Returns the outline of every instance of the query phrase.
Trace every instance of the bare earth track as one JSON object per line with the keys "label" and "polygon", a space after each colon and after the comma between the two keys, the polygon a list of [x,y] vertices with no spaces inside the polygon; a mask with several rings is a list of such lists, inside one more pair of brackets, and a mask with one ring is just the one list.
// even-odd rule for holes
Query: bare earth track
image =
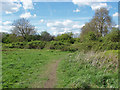
{"label": "bare earth track", "polygon": [[52,64],[51,64],[49,68],[50,72],[48,75],[48,80],[45,82],[44,87],[45,88],[53,88],[55,85],[57,80],[56,79],[56,71],[58,64],[60,60],[57,60],[57,61]]}
{"label": "bare earth track", "polygon": [[[30,85],[31,88],[54,88],[54,86],[55,86],[57,82],[56,73],[57,68],[60,61],[61,60],[56,60],[54,61],[53,61],[45,66],[46,70],[45,68],[45,71],[42,72],[38,78],[38,81],[37,81],[33,83],[31,84],[33,85]],[[32,86],[33,87],[31,87],[31,86]]]}

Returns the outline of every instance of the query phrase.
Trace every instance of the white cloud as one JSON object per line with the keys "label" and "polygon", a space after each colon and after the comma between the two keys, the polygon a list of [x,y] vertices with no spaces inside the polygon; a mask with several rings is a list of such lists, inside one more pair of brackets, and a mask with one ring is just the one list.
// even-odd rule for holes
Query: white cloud
{"label": "white cloud", "polygon": [[76,24],[72,26],[73,30],[74,28],[78,29],[77,28],[79,29],[83,27],[84,25],[85,24],[81,25]]}
{"label": "white cloud", "polygon": [[12,23],[11,21],[7,21],[3,22],[3,25],[8,25]]}
{"label": "white cloud", "polygon": [[42,19],[38,22],[43,23],[45,21]]}
{"label": "white cloud", "polygon": [[2,8],[0,8],[0,12],[6,12],[4,13],[9,14],[19,11],[19,9],[21,6],[20,2],[16,1],[18,2],[13,2],[13,0],[8,0],[10,1],[6,0],[6,2],[0,2],[0,6],[2,6]]}
{"label": "white cloud", "polygon": [[[22,7],[26,10],[29,9],[34,9],[32,0],[3,0],[5,1],[1,0],[0,2],[0,6],[2,6],[2,8],[0,8],[0,12],[5,12],[7,14],[11,14],[15,12],[18,12],[21,6]],[[22,2],[22,3],[21,4],[21,2]]]}
{"label": "white cloud", "polygon": [[30,12],[26,12],[26,13],[20,15],[20,18],[25,18],[36,17],[36,14],[32,15],[31,14]]}
{"label": "white cloud", "polygon": [[21,14],[20,17],[21,18],[30,18],[32,16],[30,12],[26,12],[28,13]]}
{"label": "white cloud", "polygon": [[67,26],[73,23],[73,21],[71,20],[65,20],[65,21],[60,24],[64,23],[62,24],[66,26]]}
{"label": "white cloud", "polygon": [[91,5],[92,10],[101,9],[99,8],[103,7],[107,8],[108,7],[107,3],[96,3],[98,4],[94,3],[92,4]]}
{"label": "white cloud", "polygon": [[23,2],[23,7],[25,10],[29,9],[33,9],[33,4],[32,0],[21,0],[22,4]]}
{"label": "white cloud", "polygon": [[9,33],[13,26],[9,24],[13,23],[10,21],[5,21],[5,22],[0,21],[0,32],[8,32]]}
{"label": "white cloud", "polygon": [[78,3],[78,2],[82,3],[83,2],[118,2],[120,0],[72,0],[72,2]]}
{"label": "white cloud", "polygon": [[[108,6],[106,2],[105,4],[105,1],[107,0],[84,0],[86,1],[78,0],[72,0],[73,3],[81,7],[82,6],[87,6],[91,7],[92,10],[100,9],[102,7],[108,8],[108,9],[112,6]],[[104,2],[104,3],[102,3],[100,2]]]}
{"label": "white cloud", "polygon": [[69,20],[59,21],[52,21],[47,23],[47,28],[48,26],[49,30],[53,32],[53,35],[62,34],[67,32],[71,32],[76,33],[80,32],[80,30],[83,25],[81,25],[79,21],[74,21],[67,19]]}
{"label": "white cloud", "polygon": [[6,14],[11,14],[13,13],[9,11],[5,11]]}
{"label": "white cloud", "polygon": [[78,9],[74,10],[72,11],[74,12],[80,12],[80,10]]}
{"label": "white cloud", "polygon": [[63,27],[72,25],[73,21],[71,20],[63,20],[65,21],[61,21],[49,22],[47,23],[47,27],[58,27],[63,28]]}
{"label": "white cloud", "polygon": [[33,17],[36,17],[36,14],[34,14]]}
{"label": "white cloud", "polygon": [[[75,1],[82,2],[119,2],[119,0],[77,0]],[[73,0],[32,0],[35,2],[71,2]]]}
{"label": "white cloud", "polygon": [[115,25],[112,27],[118,28],[119,26],[120,25]]}
{"label": "white cloud", "polygon": [[118,16],[118,12],[117,12],[113,14],[113,17],[117,17]]}
{"label": "white cloud", "polygon": [[10,33],[10,31],[13,27],[14,26],[6,25],[4,26],[0,26],[0,32],[5,32]]}

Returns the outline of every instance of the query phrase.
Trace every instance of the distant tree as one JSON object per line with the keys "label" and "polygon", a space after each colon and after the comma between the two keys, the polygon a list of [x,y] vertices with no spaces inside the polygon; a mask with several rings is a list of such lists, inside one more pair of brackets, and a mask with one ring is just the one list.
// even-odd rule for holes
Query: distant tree
{"label": "distant tree", "polygon": [[32,41],[33,39],[33,41],[37,40],[41,40],[41,36],[39,35],[29,35],[27,38],[28,41]]}
{"label": "distant tree", "polygon": [[58,35],[55,39],[56,41],[60,41],[65,42],[74,43],[73,34],[74,33],[63,33],[65,34]]}
{"label": "distant tree", "polygon": [[26,38],[30,35],[34,35],[36,33],[35,28],[34,26],[30,24],[29,20],[28,20],[24,18],[20,18],[22,19],[15,20],[12,25],[13,25],[13,29],[11,30],[13,34],[16,34],[18,36],[22,36],[26,41]]}
{"label": "distant tree", "polygon": [[106,8],[103,8],[96,10],[94,18],[92,19],[94,23],[95,21],[96,25],[96,26],[101,35],[102,37],[102,35],[106,35],[108,31],[108,28],[112,27],[111,26],[112,20],[111,22],[111,17],[109,16],[109,12]]}
{"label": "distant tree", "polygon": [[84,24],[86,25],[82,27],[82,31],[81,35],[85,35],[84,34],[89,32],[90,31],[94,31],[97,35],[98,36],[105,36],[108,32],[108,31],[111,27],[111,25],[112,21],[110,16],[109,15],[109,11],[105,8],[101,8],[99,9],[98,9],[95,11],[95,15],[92,20],[88,23]]}
{"label": "distant tree", "polygon": [[113,28],[110,33],[105,36],[106,40],[109,41],[116,42],[120,42],[120,30],[117,28]]}
{"label": "distant tree", "polygon": [[50,35],[47,31],[43,31],[42,33],[41,31],[41,40],[44,41],[50,41],[54,39],[54,36]]}
{"label": "distant tree", "polygon": [[17,42],[18,40],[18,36],[17,38],[16,34],[11,34],[3,33],[2,36],[2,42],[4,43],[8,43]]}
{"label": "distant tree", "polygon": [[84,24],[86,25],[81,28],[81,32],[80,37],[82,37],[89,32],[96,32],[97,35],[98,33],[96,26],[92,20],[91,22]]}
{"label": "distant tree", "polygon": [[9,39],[9,34],[7,33],[1,32],[2,40],[3,43],[9,43],[10,42]]}

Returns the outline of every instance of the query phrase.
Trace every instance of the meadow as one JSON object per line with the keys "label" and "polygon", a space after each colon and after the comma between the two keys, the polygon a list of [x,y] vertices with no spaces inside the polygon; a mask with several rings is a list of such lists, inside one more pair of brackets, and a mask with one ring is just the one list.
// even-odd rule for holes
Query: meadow
{"label": "meadow", "polygon": [[[53,33],[46,32],[51,30],[41,31],[40,29],[41,33],[37,32],[36,27],[30,23],[30,21],[26,18],[21,18],[13,21],[13,26],[12,30],[8,33],[1,32],[2,38],[0,38],[2,41],[2,88],[58,88],[81,88],[85,89],[92,88],[119,88],[118,81],[118,66],[119,68],[118,62],[120,46],[119,44],[120,40],[120,31],[118,27],[113,27],[113,22],[111,17],[107,8],[101,8],[96,10],[95,11],[94,16],[80,28],[80,32],[78,35],[71,31],[72,32],[59,33],[55,35],[51,34]],[[68,25],[65,22],[64,25]],[[70,30],[72,29],[73,25]]]}
{"label": "meadow", "polygon": [[2,76],[3,74],[2,80],[2,84],[3,88],[34,88],[38,87],[39,88],[43,88],[46,81],[49,79],[47,74],[51,73],[49,72],[45,73],[52,63],[57,60],[61,60],[60,61],[58,65],[57,72],[56,78],[57,76],[57,82],[54,86],[54,87],[59,88],[84,88],[118,88],[118,70],[117,66],[118,60],[118,50],[111,50],[104,52],[90,52],[86,53],[77,51],[78,52],[74,52],[55,50],[50,50],[42,49],[44,50],[34,49],[6,49],[8,50],[3,50],[2,55],[2,71],[3,69]]}
{"label": "meadow", "polygon": [[40,74],[44,72],[48,66],[47,65],[52,62],[56,60],[58,60],[64,58],[65,55],[69,53],[67,52],[63,52],[56,50],[52,51],[54,50],[44,50],[30,49],[32,50],[24,49],[7,49],[9,50],[4,50],[2,53],[2,68],[3,66],[2,71],[3,69],[2,76],[3,76],[2,79],[2,84],[3,88],[28,88],[32,87],[33,83],[39,78],[39,82],[39,83],[45,80],[47,80],[47,77],[43,79],[44,78],[40,79],[39,76],[40,78]]}

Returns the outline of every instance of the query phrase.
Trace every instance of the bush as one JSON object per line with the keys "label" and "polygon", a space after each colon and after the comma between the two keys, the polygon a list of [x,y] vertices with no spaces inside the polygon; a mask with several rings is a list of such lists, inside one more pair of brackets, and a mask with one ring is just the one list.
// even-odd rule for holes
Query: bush
{"label": "bush", "polygon": [[57,41],[66,42],[72,44],[76,41],[75,40],[72,36],[74,35],[71,33],[64,33],[66,34],[59,35],[54,39]]}
{"label": "bush", "polygon": [[32,42],[28,42],[28,48],[31,49],[43,49],[45,46],[46,42],[44,41],[30,41]]}
{"label": "bush", "polygon": [[15,42],[15,43],[3,44],[3,48],[19,48],[23,49],[27,43],[28,42]]}
{"label": "bush", "polygon": [[116,29],[113,29],[109,34],[105,36],[106,41],[116,42],[120,42],[120,30]]}
{"label": "bush", "polygon": [[61,49],[64,45],[64,43],[60,41],[50,41],[52,42],[47,42],[47,43],[45,47],[45,48],[50,49]]}

